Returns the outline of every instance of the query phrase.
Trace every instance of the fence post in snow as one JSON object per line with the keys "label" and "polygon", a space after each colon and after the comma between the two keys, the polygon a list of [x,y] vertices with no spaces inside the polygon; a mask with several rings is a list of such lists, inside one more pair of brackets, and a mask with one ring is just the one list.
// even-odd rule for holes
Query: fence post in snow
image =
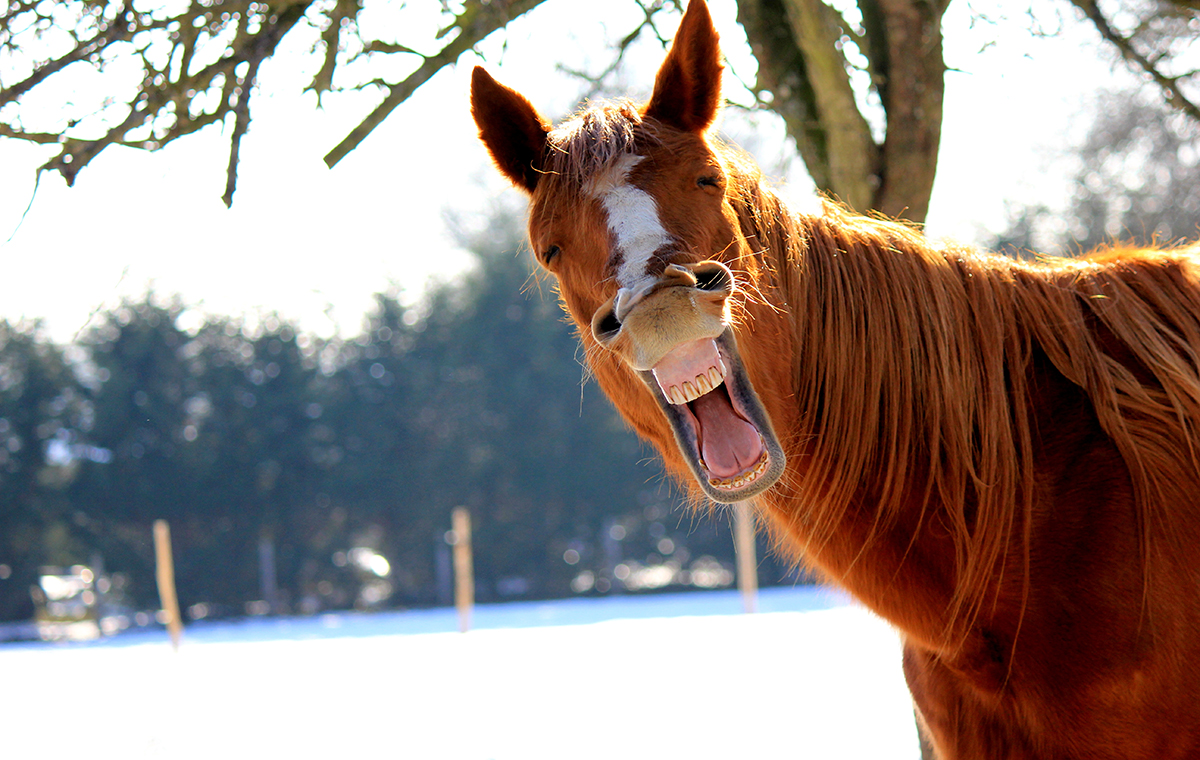
{"label": "fence post in snow", "polygon": [[280,612],[276,567],[275,544],[272,536],[268,534],[262,534],[259,539],[258,545],[260,596],[266,602],[268,613],[274,615]]}
{"label": "fence post in snow", "polygon": [[737,580],[743,603],[744,613],[755,613],[757,606],[756,598],[757,592],[757,564],[755,542],[755,521],[752,506],[748,501],[742,501],[733,505],[735,544],[737,563]]}
{"label": "fence post in snow", "polygon": [[161,519],[154,522],[153,529],[156,557],[157,583],[165,622],[174,650],[178,651],[180,643],[182,628],[181,618],[175,586],[173,560],[171,548],[169,525],[166,521]]}
{"label": "fence post in snow", "polygon": [[454,535],[453,552],[453,561],[455,573],[455,602],[459,618],[459,628],[461,632],[469,631],[474,595],[473,566],[471,542],[471,532],[470,515],[465,507],[456,507],[452,513],[452,531]]}

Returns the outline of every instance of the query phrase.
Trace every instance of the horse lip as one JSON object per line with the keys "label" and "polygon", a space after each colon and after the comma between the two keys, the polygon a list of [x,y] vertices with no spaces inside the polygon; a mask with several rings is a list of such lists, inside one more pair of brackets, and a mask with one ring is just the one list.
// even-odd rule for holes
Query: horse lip
{"label": "horse lip", "polygon": [[752,386],[738,352],[732,327],[727,329],[715,339],[728,371],[725,384],[730,401],[736,412],[755,427],[762,439],[766,463],[761,460],[737,477],[750,479],[741,486],[719,487],[714,484],[701,459],[695,421],[687,405],[674,405],[664,395],[652,371],[638,371],[670,423],[678,446],[699,486],[709,498],[718,503],[734,503],[754,497],[774,485],[785,471],[786,457],[774,431],[768,415]]}

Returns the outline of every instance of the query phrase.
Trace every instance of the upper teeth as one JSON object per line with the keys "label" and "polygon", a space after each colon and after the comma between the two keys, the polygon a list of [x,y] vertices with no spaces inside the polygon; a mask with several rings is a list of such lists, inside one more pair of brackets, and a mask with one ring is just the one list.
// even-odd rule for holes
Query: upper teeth
{"label": "upper teeth", "polygon": [[711,391],[720,385],[726,378],[722,367],[714,365],[708,368],[705,373],[700,374],[690,381],[685,381],[678,385],[672,385],[665,389],[665,395],[671,403],[678,405],[690,402]]}

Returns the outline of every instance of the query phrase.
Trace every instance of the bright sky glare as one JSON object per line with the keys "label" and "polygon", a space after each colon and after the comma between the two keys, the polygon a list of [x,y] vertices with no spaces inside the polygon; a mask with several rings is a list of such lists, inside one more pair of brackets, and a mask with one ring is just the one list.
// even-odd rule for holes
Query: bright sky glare
{"label": "bright sky glare", "polygon": [[[152,154],[116,147],[99,156],[69,189],[58,175],[44,175],[31,210],[17,229],[33,188],[35,171],[51,154],[43,147],[0,138],[0,248],[5,274],[0,280],[0,319],[43,318],[55,340],[69,341],[97,310],[152,288],[159,296],[179,295],[195,312],[252,316],[275,311],[312,332],[354,334],[374,293],[394,286],[414,301],[430,279],[453,279],[469,261],[446,230],[445,213],[474,215],[517,198],[490,166],[467,112],[468,79],[477,57],[469,54],[425,86],[332,171],[321,159],[374,105],[371,95],[333,97],[321,111],[306,84],[301,50],[266,65],[251,107],[256,117],[242,146],[238,188],[232,211],[221,204],[228,149],[227,136],[212,128]],[[1032,0],[1036,16],[1055,30],[1059,11],[1068,17],[1057,35],[1035,39],[1024,11],[1000,0],[955,0],[946,17],[947,92],[941,156],[928,227],[931,237],[949,236],[970,242],[1004,227],[1006,201],[1036,199],[1055,207],[1066,193],[1065,165],[1056,152],[1082,135],[1089,122],[1085,109],[1093,92],[1127,76],[1101,57],[1095,34],[1076,21],[1063,1]],[[633,27],[618,4],[551,0],[481,45],[484,62],[499,79],[525,92],[548,116],[559,117],[572,110],[581,86],[554,66],[601,70],[611,55],[605,44]],[[724,122],[727,133],[754,153],[769,172],[787,175],[789,152],[781,128],[768,114],[750,118],[729,108]],[[750,79],[754,72],[732,0],[710,0],[734,74]],[[663,50],[649,40],[631,56],[630,92],[607,93],[645,98]],[[797,203],[812,205],[811,186],[795,168],[784,179]]]}

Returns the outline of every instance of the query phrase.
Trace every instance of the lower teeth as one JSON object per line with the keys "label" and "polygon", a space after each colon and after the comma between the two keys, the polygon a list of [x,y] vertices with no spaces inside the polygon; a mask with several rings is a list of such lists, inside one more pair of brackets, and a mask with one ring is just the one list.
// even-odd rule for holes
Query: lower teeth
{"label": "lower teeth", "polygon": [[728,479],[710,478],[709,482],[712,487],[724,489],[733,489],[743,487],[755,481],[766,469],[768,462],[768,455],[765,449],[758,463],[754,469],[746,473]]}

